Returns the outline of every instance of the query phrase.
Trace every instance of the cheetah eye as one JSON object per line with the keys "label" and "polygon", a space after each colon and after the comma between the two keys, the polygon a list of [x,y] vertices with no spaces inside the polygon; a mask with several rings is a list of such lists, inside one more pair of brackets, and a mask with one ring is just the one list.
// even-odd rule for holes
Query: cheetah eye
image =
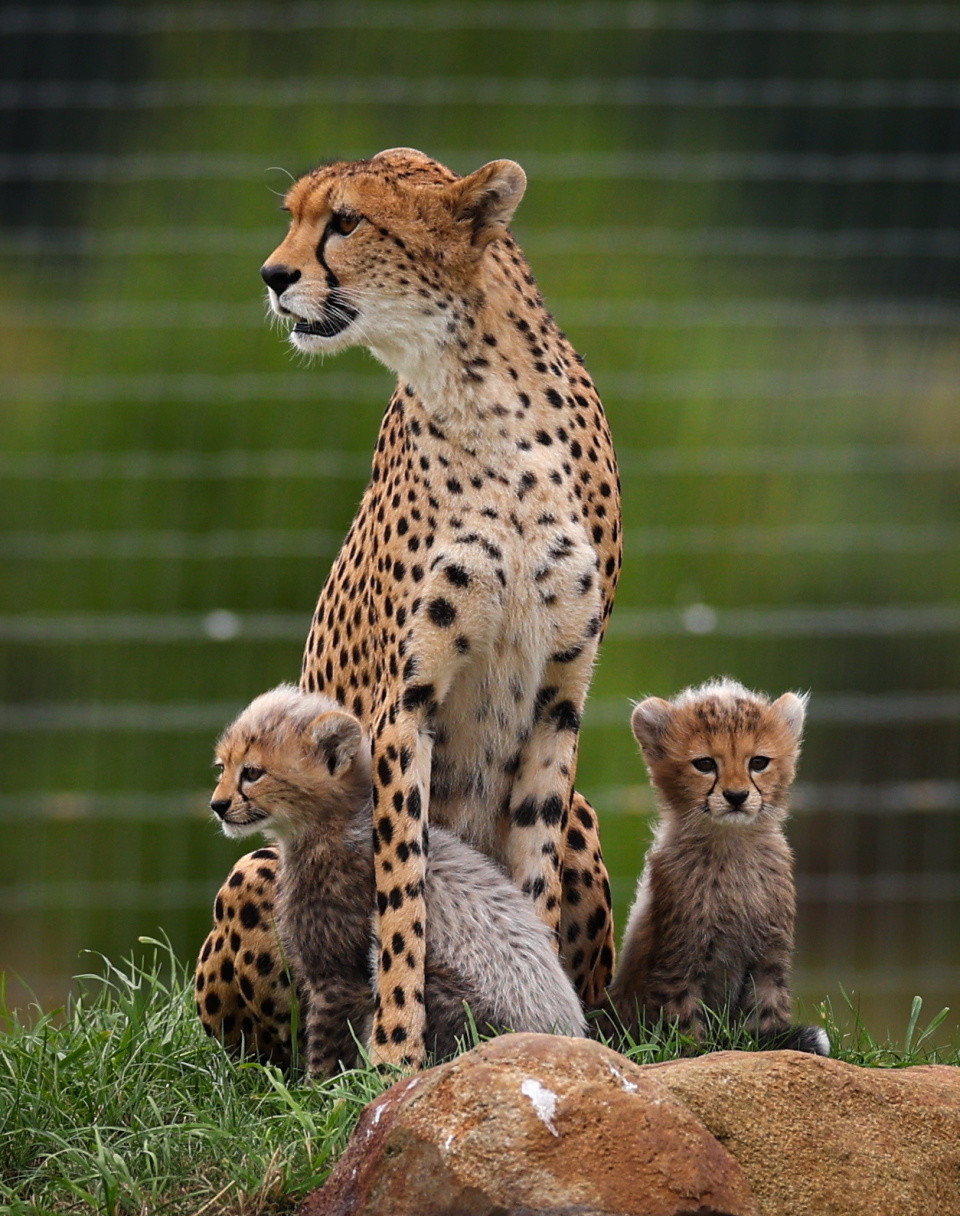
{"label": "cheetah eye", "polygon": [[241,783],[253,783],[259,780],[265,774],[263,769],[251,766],[243,768],[241,772]]}
{"label": "cheetah eye", "polygon": [[329,227],[332,232],[345,237],[349,235],[357,228],[361,221],[361,217],[355,214],[346,212],[335,212],[329,222]]}
{"label": "cheetah eye", "polygon": [[225,765],[222,762],[216,761],[212,765],[218,778],[218,779],[223,777]]}
{"label": "cheetah eye", "polygon": [[759,755],[751,758],[749,762],[749,770],[755,772],[761,772],[768,768],[771,762],[769,757]]}
{"label": "cheetah eye", "polygon": [[702,757],[691,761],[694,768],[701,773],[708,773],[716,771],[716,762],[710,757]]}

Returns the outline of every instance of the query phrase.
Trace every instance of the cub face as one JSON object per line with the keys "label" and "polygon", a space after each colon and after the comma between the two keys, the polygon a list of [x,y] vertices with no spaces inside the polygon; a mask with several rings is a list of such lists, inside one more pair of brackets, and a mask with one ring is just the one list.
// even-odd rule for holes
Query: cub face
{"label": "cub face", "polygon": [[260,831],[274,840],[289,839],[323,822],[351,813],[369,790],[369,758],[359,722],[327,698],[282,685],[252,702],[225,731],[217,744],[215,763],[219,778],[210,803],[226,837],[241,838]]}
{"label": "cub face", "polygon": [[298,180],[285,195],[284,207],[291,215],[289,232],[261,269],[272,311],[292,324],[290,342],[304,353],[334,353],[351,345],[364,344],[390,366],[395,366],[397,351],[412,343],[419,346],[431,335],[442,341],[456,305],[455,292],[467,289],[488,241],[503,235],[527,184],[522,168],[511,161],[492,161],[464,179],[417,150],[401,148],[383,151],[369,161],[343,162],[319,168]]}
{"label": "cub face", "polygon": [[771,704],[730,681],[685,693],[673,703],[651,696],[636,706],[630,722],[641,748],[652,780],[671,811],[690,820],[727,825],[748,825],[762,816],[778,820],[785,818],[787,795],[795,774],[805,712],[805,698],[788,692]]}

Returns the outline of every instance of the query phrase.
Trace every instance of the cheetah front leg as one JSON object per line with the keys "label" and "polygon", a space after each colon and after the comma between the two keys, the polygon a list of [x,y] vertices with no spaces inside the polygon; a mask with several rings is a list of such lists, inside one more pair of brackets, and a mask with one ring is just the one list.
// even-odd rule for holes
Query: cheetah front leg
{"label": "cheetah front leg", "polygon": [[425,948],[426,928],[425,885],[433,738],[437,715],[458,676],[471,661],[475,651],[486,652],[497,634],[502,608],[502,584],[483,556],[465,549],[454,558],[444,549],[434,555],[423,591],[411,607],[411,622],[398,647],[404,687],[379,716],[373,736],[373,802],[378,958],[376,1007],[370,1049],[372,1061],[418,1068],[425,1063]]}
{"label": "cheetah front leg", "polygon": [[[537,694],[528,738],[512,788],[508,812],[510,827],[506,848],[507,865],[515,882],[533,898],[538,914],[559,936],[562,895],[562,869],[565,858],[581,717],[596,646],[582,646],[553,656]],[[595,937],[599,935],[602,926],[596,926]]]}
{"label": "cheetah front leg", "polygon": [[369,1047],[371,1060],[375,1063],[420,1068],[426,1061],[426,1014],[425,1001],[426,923],[425,885],[428,842],[427,817],[428,813],[432,740],[427,727],[436,710],[432,685],[416,685],[411,696],[409,686],[399,706],[394,706],[385,725],[373,737],[373,831],[376,896],[377,976],[374,1018]]}

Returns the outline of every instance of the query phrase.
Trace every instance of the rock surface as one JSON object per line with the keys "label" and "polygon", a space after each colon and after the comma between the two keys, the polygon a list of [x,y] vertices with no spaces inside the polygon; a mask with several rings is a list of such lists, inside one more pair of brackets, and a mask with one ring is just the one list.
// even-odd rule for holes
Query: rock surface
{"label": "rock surface", "polygon": [[444,1065],[398,1084],[366,1109],[348,1149],[324,1188],[306,1201],[300,1216],[446,1216],[504,1216],[525,1213],[591,1216],[754,1216],[758,1213],[742,1170],[703,1125],[660,1081],[607,1048],[588,1041],[530,1034],[501,1036]]}
{"label": "rock surface", "polygon": [[367,1107],[346,1152],[325,1186],[306,1201],[299,1216],[802,1216],[960,1216],[960,1069],[941,1066],[876,1071],[794,1052],[726,1052],[658,1065],[637,1066],[594,1042],[541,1035],[506,1035],[426,1073],[402,1081]]}
{"label": "rock surface", "polygon": [[960,1067],[928,1065],[897,1069],[871,1069],[793,1051],[765,1053],[725,1052],[643,1068],[692,1110],[740,1164],[750,1181],[761,1214],[769,1216],[960,1216]]}

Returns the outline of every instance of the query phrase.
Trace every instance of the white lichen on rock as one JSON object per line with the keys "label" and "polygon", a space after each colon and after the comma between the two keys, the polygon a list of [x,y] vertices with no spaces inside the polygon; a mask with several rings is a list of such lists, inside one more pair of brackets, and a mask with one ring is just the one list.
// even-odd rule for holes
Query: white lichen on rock
{"label": "white lichen on rock", "polygon": [[521,1093],[529,1099],[538,1117],[556,1138],[560,1135],[553,1122],[557,1104],[557,1095],[533,1078],[528,1078],[521,1083]]}

